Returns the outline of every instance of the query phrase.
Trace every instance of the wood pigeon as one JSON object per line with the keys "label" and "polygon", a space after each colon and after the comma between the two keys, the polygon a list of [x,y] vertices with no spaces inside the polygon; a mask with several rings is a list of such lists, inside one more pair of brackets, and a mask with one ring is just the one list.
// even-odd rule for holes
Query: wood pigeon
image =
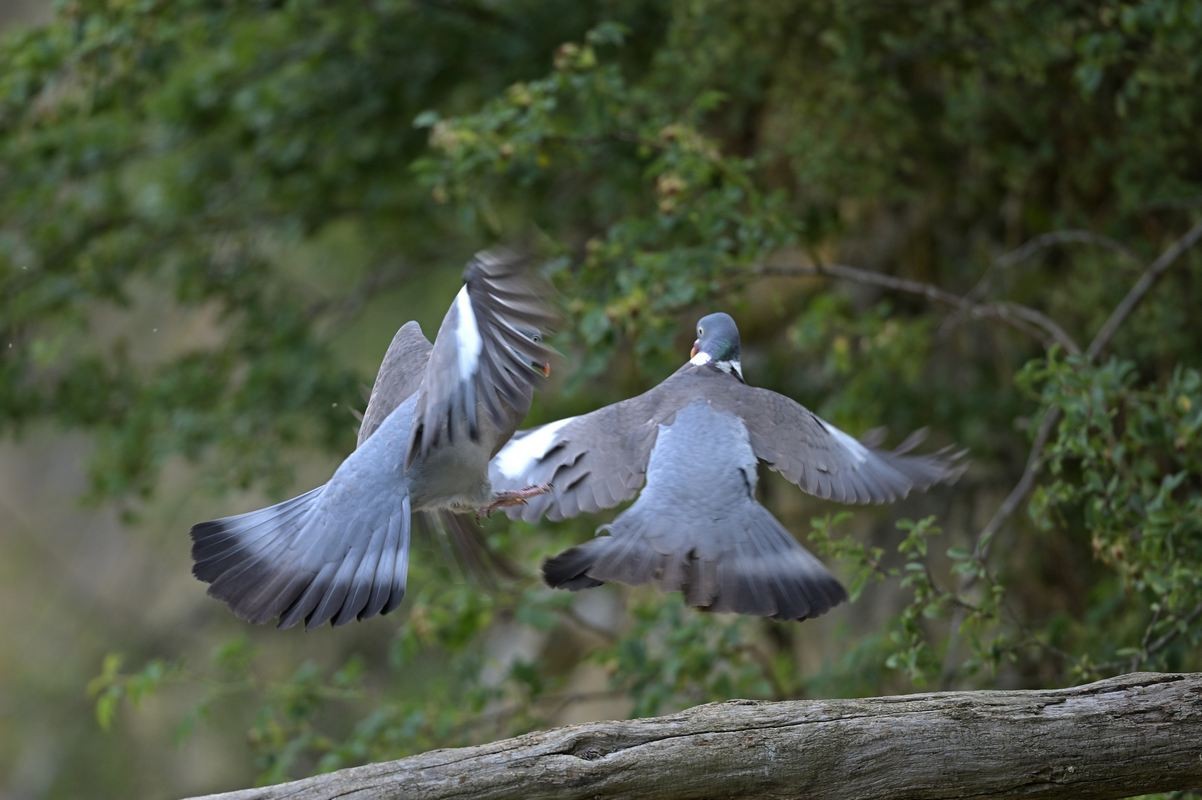
{"label": "wood pigeon", "polygon": [[885,503],[905,497],[910,491],[953,480],[964,470],[957,455],[944,450],[927,456],[910,453],[921,437],[912,437],[895,451],[877,450],[872,441],[858,441],[785,396],[745,384],[740,361],[740,339],[734,319],[717,312],[700,319],[690,360],[662,383],[643,394],[580,416],[560,420],[515,435],[490,463],[490,479],[497,488],[552,483],[553,490],[507,510],[511,517],[533,521],[543,516],[556,520],[615,506],[639,493],[635,503],[598,531],[595,538],[545,561],[542,576],[551,587],[579,590],[615,581],[682,591],[688,604],[701,609],[796,620],[818,616],[846,599],[845,589],[756,499],[757,463],[764,463],[810,494],[847,503]]}
{"label": "wood pigeon", "polygon": [[331,620],[334,626],[388,612],[400,605],[406,586],[412,511],[480,512],[522,501],[544,489],[535,487],[493,489],[488,480],[488,463],[528,412],[536,379],[549,373],[549,351],[538,334],[553,319],[537,285],[526,272],[524,260],[509,252],[479,253],[465,269],[464,283],[443,320],[432,346],[416,322],[406,323],[396,334],[381,365],[359,432],[359,444],[324,485],[270,507],[193,526],[193,575],[210,584],[208,593],[226,602],[238,616],[257,624],[277,619],[281,629],[303,622],[310,629]]}

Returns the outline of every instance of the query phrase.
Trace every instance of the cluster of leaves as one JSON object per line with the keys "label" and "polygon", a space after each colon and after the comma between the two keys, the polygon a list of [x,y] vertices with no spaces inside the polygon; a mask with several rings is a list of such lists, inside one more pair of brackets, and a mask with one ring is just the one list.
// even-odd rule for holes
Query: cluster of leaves
{"label": "cluster of leaves", "polygon": [[[833,528],[850,520],[851,514],[843,512],[813,519],[809,539],[819,551],[839,561],[849,577],[849,595],[853,603],[872,582],[895,581],[908,597],[900,606],[877,656],[888,669],[902,672],[916,685],[926,685],[940,677],[948,656],[946,640],[932,635],[930,622],[948,619],[956,611],[958,634],[968,639],[969,654],[950,666],[970,674],[983,670],[994,676],[1003,664],[1014,661],[1021,646],[1014,644],[1003,604],[1006,590],[980,558],[961,546],[946,547],[946,560],[951,564],[945,579],[935,576],[929,548],[946,540],[933,515],[917,520],[900,519],[896,527],[904,536],[897,542],[895,555],[887,554],[884,548],[866,545],[850,537],[836,534]],[[964,590],[968,584],[980,581],[985,589],[970,593]]]}
{"label": "cluster of leaves", "polygon": [[[703,121],[723,100],[722,92],[709,91],[670,100],[650,87],[631,83],[610,51],[623,44],[624,30],[614,23],[592,29],[581,43],[566,43],[556,50],[553,71],[545,78],[511,85],[505,93],[474,113],[446,119],[431,111],[420,115],[417,123],[430,129],[431,154],[414,165],[436,202],[462,205],[501,231],[506,227],[496,208],[518,209],[537,225],[562,229],[566,217],[610,220],[609,224],[587,237],[569,276],[563,278],[574,290],[567,308],[578,322],[571,332],[586,351],[598,354],[584,362],[578,378],[592,377],[607,365],[605,345],[627,340],[640,361],[658,363],[666,360],[680,334],[675,322],[681,310],[691,308],[715,295],[730,270],[760,262],[766,255],[793,244],[800,233],[781,195],[761,190],[752,179],[755,161],[724,154],[716,141],[702,130]],[[548,205],[514,202],[533,193],[561,200]]]}
{"label": "cluster of leaves", "polygon": [[[193,707],[182,726],[244,730],[264,781],[547,725],[572,703],[606,696],[637,715],[719,698],[886,692],[924,684],[1055,684],[1132,667],[1196,668],[1202,574],[1197,431],[1202,400],[1197,372],[1177,367],[1202,355],[1192,317],[1202,266],[1193,254],[1165,277],[1113,343],[1121,358],[1100,363],[1044,352],[1044,342],[874,286],[848,287],[801,268],[839,260],[986,301],[1025,303],[1086,341],[1154,256],[1188,224],[1202,190],[1196,141],[1202,4],[1196,0],[1116,0],[1094,7],[1000,1],[906,5],[678,0],[671,3],[414,2],[84,2],[65,3],[55,23],[9,37],[0,50],[0,429],[18,432],[45,418],[94,435],[94,496],[152,503],[164,463],[178,455],[202,463],[214,489],[260,485],[282,496],[298,449],[343,454],[352,445],[348,409],[391,330],[410,315],[435,323],[461,258],[481,244],[538,230],[571,322],[559,339],[571,373],[559,396],[539,397],[532,422],[573,414],[642,390],[678,365],[696,313],[723,308],[740,317],[749,379],[795,397],[847,429],[931,427],[973,452],[974,468],[956,491],[872,530],[862,516],[818,516],[808,540],[837,564],[860,608],[887,607],[885,619],[847,622],[824,643],[832,654],[801,675],[799,643],[787,625],[693,614],[675,598],[636,592],[616,628],[590,629],[571,597],[541,590],[533,577],[492,591],[466,583],[437,556],[416,554],[398,632],[333,647],[320,658],[280,662],[269,631],[216,649],[215,661],[160,652],[153,631],[130,646],[150,659],[130,672],[108,659],[93,687],[101,722],[157,689]],[[1061,414],[1028,516],[1014,516],[990,554],[978,547],[977,531],[1024,467],[1034,419]],[[494,545],[523,565],[590,534],[596,519],[553,527],[493,526]],[[792,506],[765,481],[766,500],[793,531],[824,507]],[[601,669],[607,688],[583,691],[574,684],[579,663]],[[1062,227],[1079,233],[1023,249],[1032,237]],[[379,331],[343,331],[376,312]],[[176,339],[155,345],[159,326]]]}
{"label": "cluster of leaves", "polygon": [[[286,452],[301,445],[344,451],[352,432],[347,408],[359,402],[358,375],[340,363],[323,342],[328,330],[364,304],[354,289],[344,302],[328,303],[330,293],[359,281],[366,295],[385,283],[408,279],[448,260],[425,194],[409,177],[410,161],[424,148],[425,134],[411,125],[417,110],[446,96],[443,58],[475,65],[456,77],[483,97],[504,87],[505,78],[481,63],[476,26],[456,13],[426,13],[409,2],[249,4],[240,6],[202,1],[113,3],[97,1],[66,3],[56,24],[18,34],[4,48],[0,93],[0,348],[0,422],[6,431],[44,415],[93,432],[99,445],[92,469],[97,496],[150,495],[164,460],[177,453],[222,464],[212,482],[245,486],[269,476],[277,492],[289,476]],[[516,41],[515,72],[590,17],[559,14],[538,38]],[[353,248],[331,246],[340,269],[324,275],[322,244],[338,234],[338,225],[354,230]],[[199,345],[179,329],[188,318],[221,331],[215,341]],[[130,311],[131,328],[105,332],[99,312],[107,307]],[[424,53],[410,51],[412,41],[438,42]],[[496,45],[499,51],[515,45],[512,35]]]}
{"label": "cluster of leaves", "polygon": [[1202,613],[1202,428],[1202,377],[1197,370],[1178,366],[1164,382],[1146,383],[1132,362],[1114,358],[1094,368],[1076,358],[1053,357],[1033,364],[1021,374],[1026,384],[1039,391],[1045,405],[1064,414],[1047,452],[1049,478],[1036,492],[1030,507],[1031,518],[1045,535],[1052,531],[1081,530],[1087,537],[1092,560],[1104,569],[1108,594],[1121,602],[1107,611],[1106,631],[1100,637],[1091,631],[1086,639],[1094,652],[1075,647],[1082,661],[1078,669],[1087,674],[1104,673],[1124,664],[1163,669],[1185,669],[1202,638],[1202,629],[1196,623]]}
{"label": "cluster of leaves", "polygon": [[611,683],[620,695],[629,699],[631,716],[646,716],[711,700],[738,697],[784,697],[790,695],[787,659],[773,660],[761,645],[752,620],[736,618],[708,618],[688,609],[676,596],[666,601],[656,598],[635,604],[630,610],[633,624],[612,646],[598,650],[594,655],[611,677]]}

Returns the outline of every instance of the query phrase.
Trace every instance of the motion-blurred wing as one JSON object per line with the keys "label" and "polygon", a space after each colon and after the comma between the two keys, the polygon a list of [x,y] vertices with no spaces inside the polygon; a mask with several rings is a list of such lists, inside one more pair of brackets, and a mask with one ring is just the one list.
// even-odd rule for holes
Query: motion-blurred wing
{"label": "motion-blurred wing", "polygon": [[541,288],[527,270],[527,260],[509,252],[488,252],[477,255],[465,270],[463,287],[445,316],[436,337],[418,397],[417,416],[407,455],[407,464],[442,443],[464,438],[478,440],[477,401],[484,406],[493,424],[502,429],[519,421],[508,417],[523,416],[527,401],[540,372],[535,365],[546,363],[553,352],[531,336],[546,329],[554,320]]}
{"label": "motion-blurred wing", "polygon": [[790,399],[774,392],[731,381],[724,392],[714,395],[715,403],[737,414],[746,424],[753,450],[759,459],[810,494],[845,503],[884,503],[902,499],[914,490],[925,490],[938,483],[953,481],[963,473],[962,454],[944,450],[929,455],[917,455],[910,452],[922,439],[922,433],[913,435],[894,451],[877,449],[850,436]]}

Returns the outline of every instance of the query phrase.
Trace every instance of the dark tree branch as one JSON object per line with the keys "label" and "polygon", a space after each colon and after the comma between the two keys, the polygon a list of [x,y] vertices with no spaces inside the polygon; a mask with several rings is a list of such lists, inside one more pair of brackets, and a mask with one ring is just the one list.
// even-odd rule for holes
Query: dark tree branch
{"label": "dark tree branch", "polygon": [[[1110,250],[1122,257],[1126,261],[1140,267],[1140,261],[1134,253],[1119,242],[1104,236],[1086,230],[1061,230],[1046,232],[1034,237],[1018,247],[1001,255],[987,268],[974,286],[964,296],[965,300],[976,302],[989,291],[995,272],[1011,269],[1039,253],[1049,248],[1070,245],[1090,245]],[[955,317],[962,316],[958,314],[944,322],[946,324],[956,321]]]}
{"label": "dark tree branch", "polygon": [[331,800],[337,798],[434,800],[438,798],[644,798],[648,800],[682,800],[686,798],[962,798],[1116,798],[1145,793],[1202,786],[1202,675],[1138,673],[1070,689],[941,693],[847,700],[777,702],[735,701],[705,705],[666,717],[570,726],[473,747],[438,750],[396,761],[357,767],[280,785],[209,796],[209,800]]}
{"label": "dark tree branch", "polygon": [[[1060,409],[1050,409],[1045,415],[1034,437],[1024,470],[1019,480],[1007,495],[987,524],[979,533],[974,545],[974,557],[981,561],[987,561],[994,538],[1004,525],[1022,505],[1032,490],[1043,463],[1043,451],[1061,417]],[[962,585],[961,590],[968,590],[975,582],[975,576],[969,576]]]}
{"label": "dark tree branch", "polygon": [[1140,263],[1136,255],[1120,243],[1107,237],[1084,230],[1063,230],[1047,232],[1036,236],[1018,247],[999,256],[984,272],[973,287],[964,296],[966,300],[975,302],[989,291],[995,272],[1010,269],[1029,259],[1038,253],[1051,247],[1075,244],[1095,245],[1112,251],[1138,266]]}
{"label": "dark tree branch", "polygon": [[978,303],[934,285],[850,266],[835,264],[806,264],[785,266],[765,265],[758,268],[756,273],[763,275],[797,277],[817,277],[834,278],[858,284],[875,286],[897,292],[923,297],[932,302],[953,307],[966,316],[998,320],[1029,336],[1035,336],[1046,346],[1057,343],[1070,353],[1080,353],[1078,345],[1058,324],[1042,313],[1029,307],[1007,302]]}
{"label": "dark tree branch", "polygon": [[1113,239],[1086,230],[1063,230],[1047,232],[1034,237],[1017,248],[1006,253],[997,259],[996,266],[1006,268],[1019,264],[1041,251],[1051,247],[1072,244],[1084,244],[1093,245],[1114,251],[1125,259],[1138,265],[1138,258],[1130,249]]}
{"label": "dark tree branch", "polygon": [[1136,283],[1114,310],[1093,339],[1086,351],[1086,355],[1089,360],[1095,360],[1110,343],[1119,328],[1142,301],[1159,278],[1186,252],[1197,244],[1202,237],[1202,222],[1199,222],[1184,235],[1163,252],[1149,265]]}

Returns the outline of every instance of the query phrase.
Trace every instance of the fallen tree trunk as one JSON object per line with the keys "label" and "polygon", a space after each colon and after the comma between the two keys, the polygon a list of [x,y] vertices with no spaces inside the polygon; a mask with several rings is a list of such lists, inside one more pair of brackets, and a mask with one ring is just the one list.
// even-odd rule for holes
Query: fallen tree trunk
{"label": "fallen tree trunk", "polygon": [[280,785],[209,796],[208,800],[307,800],[387,798],[639,798],[666,800],[690,798],[1001,798],[1005,797],[1108,798],[1202,786],[1202,674],[1137,673],[1068,689],[1048,690],[952,692],[844,700],[772,702],[734,701],[704,705],[665,717],[574,725],[477,746],[433,751],[395,761],[361,766]]}

